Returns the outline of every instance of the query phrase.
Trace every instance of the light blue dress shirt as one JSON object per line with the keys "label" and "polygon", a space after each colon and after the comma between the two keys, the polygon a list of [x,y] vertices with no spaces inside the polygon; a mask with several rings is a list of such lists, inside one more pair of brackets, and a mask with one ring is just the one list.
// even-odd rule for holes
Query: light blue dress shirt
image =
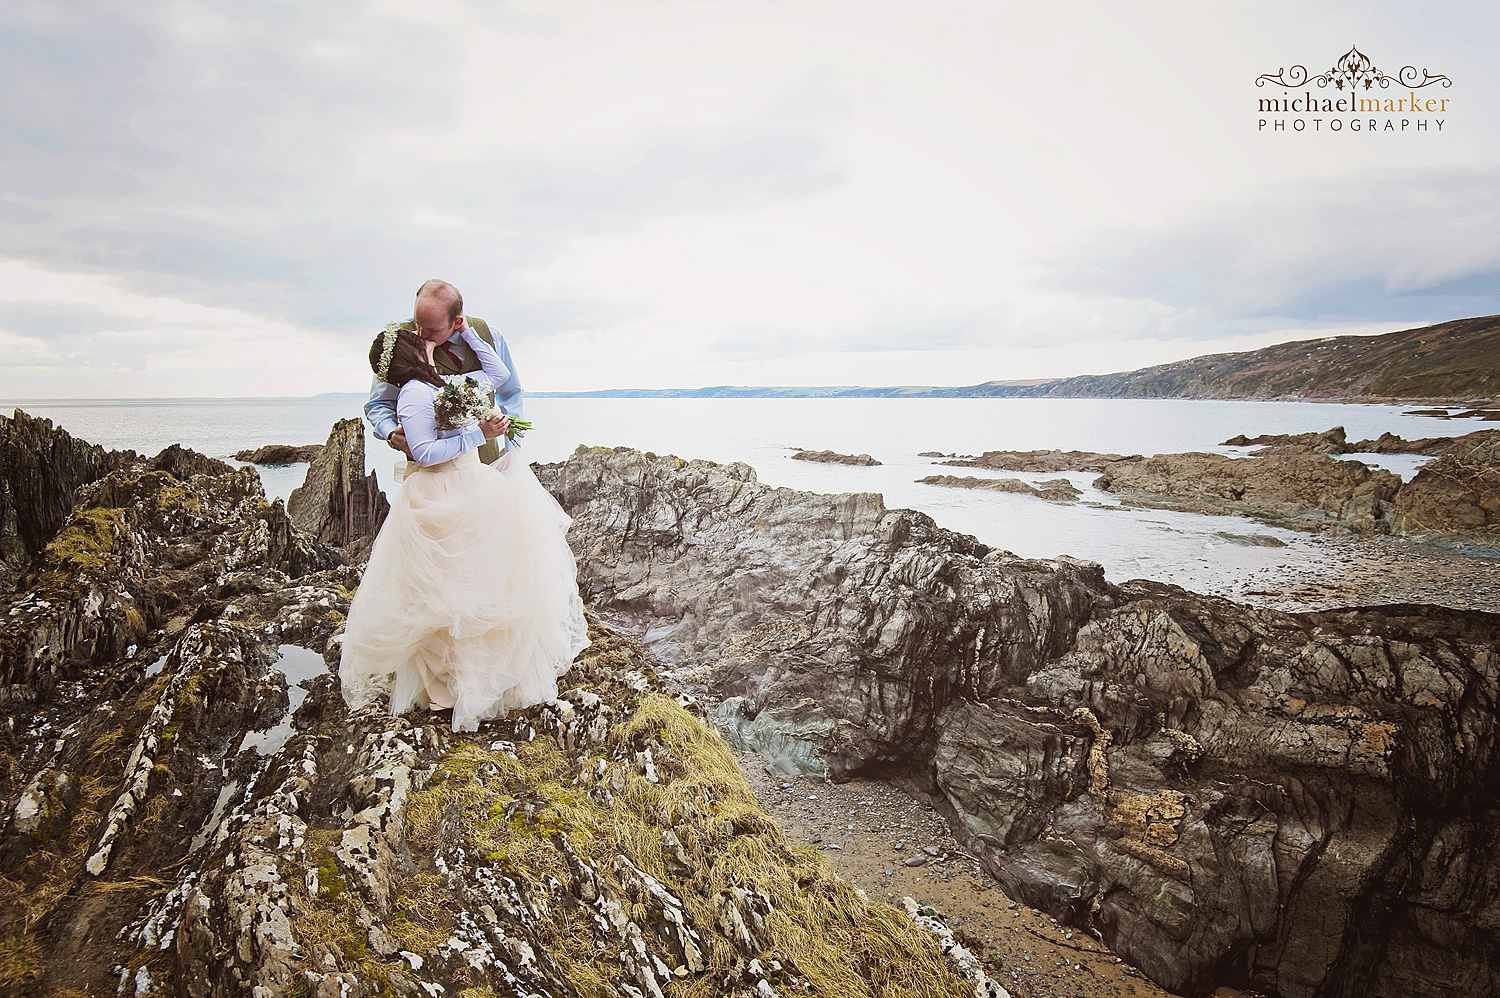
{"label": "light blue dress shirt", "polygon": [[[374,378],[368,399],[363,409],[377,439],[386,440],[401,424],[397,414],[398,387]],[[492,333],[496,341],[496,350],[500,362],[508,373],[508,377],[495,390],[496,404],[508,415],[524,419],[524,392],[508,351],[508,347],[503,336]],[[467,323],[462,332],[451,337],[446,344],[464,361],[472,357],[480,359],[466,340],[471,336],[483,346],[487,346]],[[501,438],[501,447],[514,450],[518,443]]]}

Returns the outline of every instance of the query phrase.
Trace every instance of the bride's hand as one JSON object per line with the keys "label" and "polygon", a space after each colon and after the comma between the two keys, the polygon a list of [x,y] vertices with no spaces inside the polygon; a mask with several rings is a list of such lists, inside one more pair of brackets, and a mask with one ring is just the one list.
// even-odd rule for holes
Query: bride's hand
{"label": "bride's hand", "polygon": [[503,436],[509,428],[510,423],[508,415],[498,415],[490,419],[480,421],[479,425],[486,439],[495,439]]}

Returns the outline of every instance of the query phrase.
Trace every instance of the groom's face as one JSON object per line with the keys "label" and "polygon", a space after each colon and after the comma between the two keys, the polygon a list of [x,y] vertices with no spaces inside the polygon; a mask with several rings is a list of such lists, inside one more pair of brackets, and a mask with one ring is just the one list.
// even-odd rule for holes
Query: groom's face
{"label": "groom's face", "polygon": [[418,334],[422,339],[435,344],[445,343],[453,334],[461,329],[463,324],[463,315],[453,319],[448,318],[448,303],[430,299],[418,298],[414,306],[413,315]]}

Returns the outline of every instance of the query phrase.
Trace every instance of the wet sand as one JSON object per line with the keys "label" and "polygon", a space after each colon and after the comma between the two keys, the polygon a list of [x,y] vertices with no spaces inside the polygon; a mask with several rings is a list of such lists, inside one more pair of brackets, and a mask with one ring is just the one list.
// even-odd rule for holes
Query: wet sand
{"label": "wet sand", "polygon": [[[1382,537],[1367,538],[1330,534],[1310,536],[1306,542],[1316,548],[1318,559],[1290,558],[1283,564],[1226,574],[1219,585],[1202,586],[1197,566],[1161,566],[1152,570],[1149,578],[1252,605],[1269,607],[1289,612],[1404,603],[1428,603],[1460,609],[1500,612],[1500,558],[1480,556],[1412,538]],[[1111,575],[1108,581],[1118,584],[1127,580]]]}

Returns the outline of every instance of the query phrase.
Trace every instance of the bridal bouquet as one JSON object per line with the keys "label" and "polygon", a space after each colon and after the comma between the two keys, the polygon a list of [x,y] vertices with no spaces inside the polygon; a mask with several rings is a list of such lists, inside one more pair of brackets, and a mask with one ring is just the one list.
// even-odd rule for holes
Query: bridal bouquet
{"label": "bridal bouquet", "polygon": [[466,378],[461,381],[446,382],[437,392],[434,404],[437,429],[450,430],[460,429],[481,420],[490,418],[494,412],[492,403],[485,387],[474,378]]}
{"label": "bridal bouquet", "polygon": [[[481,420],[489,419],[504,412],[495,408],[485,387],[474,378],[465,378],[461,381],[446,382],[438,391],[434,403],[434,408],[437,428],[441,430],[459,429]],[[531,422],[512,416],[506,435],[508,440],[518,440],[532,426]]]}

